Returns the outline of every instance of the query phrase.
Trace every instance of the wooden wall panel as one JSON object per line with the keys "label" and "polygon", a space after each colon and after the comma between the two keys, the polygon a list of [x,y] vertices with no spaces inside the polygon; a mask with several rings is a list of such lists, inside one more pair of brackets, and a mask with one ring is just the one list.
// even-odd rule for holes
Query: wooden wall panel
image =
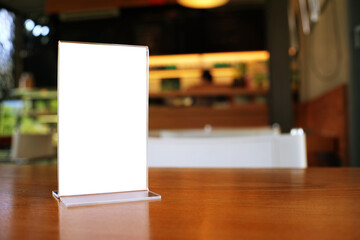
{"label": "wooden wall panel", "polygon": [[[343,165],[348,166],[348,116],[347,91],[347,85],[342,85],[319,97],[310,101],[299,105],[296,110],[296,126],[304,128],[306,132],[309,136],[317,136],[315,137],[334,139],[338,143],[335,151],[341,159]],[[321,144],[320,140],[316,141],[312,141],[312,144]],[[314,149],[317,146],[310,146]]]}
{"label": "wooden wall panel", "polygon": [[309,167],[317,166],[339,166],[340,164],[336,155],[338,150],[338,140],[335,138],[327,137],[323,137],[310,134],[306,136],[307,158],[307,162]]}

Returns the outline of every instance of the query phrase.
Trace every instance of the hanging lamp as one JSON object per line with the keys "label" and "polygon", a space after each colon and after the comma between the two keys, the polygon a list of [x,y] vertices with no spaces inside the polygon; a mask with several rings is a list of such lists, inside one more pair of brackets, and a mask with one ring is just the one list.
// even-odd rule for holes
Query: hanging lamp
{"label": "hanging lamp", "polygon": [[177,0],[177,2],[181,5],[185,7],[192,8],[203,9],[220,7],[230,1],[228,0]]}

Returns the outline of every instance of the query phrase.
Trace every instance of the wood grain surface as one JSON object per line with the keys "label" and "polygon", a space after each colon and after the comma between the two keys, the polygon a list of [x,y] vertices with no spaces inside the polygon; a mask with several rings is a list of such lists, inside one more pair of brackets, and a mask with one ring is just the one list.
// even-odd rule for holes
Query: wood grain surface
{"label": "wood grain surface", "polygon": [[71,208],[65,208],[51,197],[51,190],[57,189],[57,167],[53,165],[4,165],[0,166],[0,239],[152,239],[360,239],[360,169],[352,168],[310,168],[305,170],[295,169],[150,169],[149,174],[150,189],[162,195],[162,201],[113,204]]}

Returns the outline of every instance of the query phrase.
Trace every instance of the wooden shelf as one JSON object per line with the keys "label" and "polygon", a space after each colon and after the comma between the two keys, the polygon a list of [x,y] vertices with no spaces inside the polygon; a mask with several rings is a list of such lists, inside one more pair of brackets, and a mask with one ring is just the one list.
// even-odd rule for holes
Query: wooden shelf
{"label": "wooden shelf", "polygon": [[174,129],[197,128],[203,128],[207,123],[215,127],[253,127],[266,126],[269,124],[268,113],[268,108],[266,104],[257,104],[253,103],[251,104],[245,104],[240,106],[218,107],[201,107],[201,106],[185,107],[149,106],[149,127],[151,130],[160,129]]}
{"label": "wooden shelf", "polygon": [[11,92],[11,97],[14,98],[24,98],[40,100],[41,99],[57,99],[57,91],[55,90],[49,90],[43,89],[45,90],[39,89],[33,90],[15,89]]}
{"label": "wooden shelf", "polygon": [[36,111],[30,111],[26,114],[23,115],[26,115],[34,117],[46,115],[57,115],[57,112],[43,111],[44,112]]}
{"label": "wooden shelf", "polygon": [[248,89],[240,88],[220,87],[214,87],[210,88],[185,90],[175,91],[153,92],[149,92],[149,98],[162,98],[183,97],[187,97],[189,96],[196,97],[221,96],[228,96],[243,95],[247,96],[266,95],[269,91],[265,89]]}

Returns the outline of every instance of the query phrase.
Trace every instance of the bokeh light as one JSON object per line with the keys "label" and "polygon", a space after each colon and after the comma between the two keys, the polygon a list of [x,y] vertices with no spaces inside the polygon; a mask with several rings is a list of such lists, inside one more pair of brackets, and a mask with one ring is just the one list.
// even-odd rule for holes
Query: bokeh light
{"label": "bokeh light", "polygon": [[12,86],[14,82],[13,75],[14,63],[13,58],[14,46],[13,42],[15,35],[15,15],[12,13],[4,9],[0,9],[0,89],[4,89],[8,88]]}
{"label": "bokeh light", "polygon": [[43,26],[42,28],[41,35],[43,36],[47,36],[49,34],[50,30],[48,26]]}
{"label": "bokeh light", "polygon": [[34,29],[35,25],[34,21],[30,19],[27,19],[24,24],[24,25],[26,29],[26,30],[31,31]]}
{"label": "bokeh light", "polygon": [[42,31],[42,26],[38,25],[36,25],[33,30],[32,32],[35,37],[37,37],[41,35]]}

